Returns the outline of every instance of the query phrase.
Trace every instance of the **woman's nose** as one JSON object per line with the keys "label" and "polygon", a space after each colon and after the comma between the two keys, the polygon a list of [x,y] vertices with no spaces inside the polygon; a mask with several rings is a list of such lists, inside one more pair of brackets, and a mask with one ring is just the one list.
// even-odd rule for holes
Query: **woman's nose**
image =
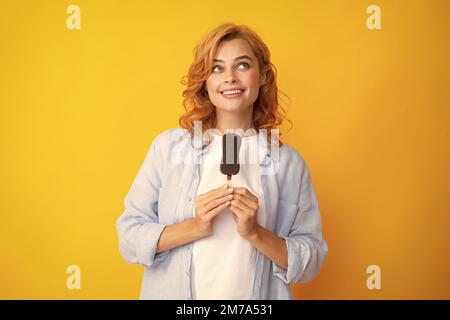
{"label": "woman's nose", "polygon": [[225,83],[233,83],[237,82],[237,79],[234,73],[235,72],[231,70],[227,72],[225,76]]}

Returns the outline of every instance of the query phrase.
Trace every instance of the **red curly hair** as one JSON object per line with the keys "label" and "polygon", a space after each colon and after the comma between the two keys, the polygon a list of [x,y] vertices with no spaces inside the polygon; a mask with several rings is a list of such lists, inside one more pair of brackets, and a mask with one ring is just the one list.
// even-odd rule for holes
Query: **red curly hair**
{"label": "red curly hair", "polygon": [[[278,129],[284,119],[290,122],[285,116],[285,111],[279,103],[279,91],[277,87],[276,80],[277,70],[270,60],[270,52],[268,48],[258,35],[247,26],[227,23],[216,28],[206,35],[197,45],[194,50],[194,60],[189,69],[187,76],[182,80],[182,84],[188,86],[183,92],[184,99],[183,104],[186,111],[179,119],[180,126],[186,129],[193,135],[194,121],[202,121],[202,132],[216,127],[216,114],[215,107],[211,102],[208,96],[206,86],[206,81],[212,72],[213,61],[219,46],[222,42],[237,39],[241,39],[246,40],[252,49],[259,62],[259,71],[266,76],[263,84],[260,88],[259,95],[254,104],[252,119],[254,128],[258,133],[260,129],[267,129],[267,139],[270,143],[272,129]],[[278,145],[282,145],[281,139]],[[280,132],[278,138],[282,135]]]}

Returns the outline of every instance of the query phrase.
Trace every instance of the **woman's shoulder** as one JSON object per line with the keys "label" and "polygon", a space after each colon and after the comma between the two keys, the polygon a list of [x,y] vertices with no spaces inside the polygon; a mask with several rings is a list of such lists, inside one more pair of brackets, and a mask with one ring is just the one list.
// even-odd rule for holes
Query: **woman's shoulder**
{"label": "woman's shoulder", "polygon": [[283,144],[279,149],[279,160],[281,165],[285,167],[288,166],[293,166],[298,168],[298,166],[304,166],[306,163],[304,158],[300,152],[295,148],[291,145],[287,143],[283,143]]}
{"label": "woman's shoulder", "polygon": [[170,128],[161,132],[154,138],[153,143],[157,145],[159,146],[157,147],[164,149],[169,148],[175,144],[188,142],[189,140],[190,135],[187,129],[181,128]]}
{"label": "woman's shoulder", "polygon": [[183,128],[170,128],[161,132],[155,137],[155,141],[162,142],[178,141],[180,138],[187,137],[189,134],[188,130]]}
{"label": "woman's shoulder", "polygon": [[310,175],[309,165],[299,150],[286,143],[280,147],[280,158],[278,176],[278,181],[280,189],[280,194],[282,194],[289,199],[291,199],[291,203],[295,203],[295,199],[298,199],[298,193],[293,191],[296,190],[300,192],[303,182],[307,180]]}

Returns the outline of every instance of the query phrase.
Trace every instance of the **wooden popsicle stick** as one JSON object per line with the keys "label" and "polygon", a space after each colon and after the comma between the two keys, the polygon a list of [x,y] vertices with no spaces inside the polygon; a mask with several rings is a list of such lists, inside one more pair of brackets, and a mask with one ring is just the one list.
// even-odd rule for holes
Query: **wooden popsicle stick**
{"label": "wooden popsicle stick", "polygon": [[230,188],[231,186],[231,178],[232,176],[231,175],[227,175],[227,184]]}

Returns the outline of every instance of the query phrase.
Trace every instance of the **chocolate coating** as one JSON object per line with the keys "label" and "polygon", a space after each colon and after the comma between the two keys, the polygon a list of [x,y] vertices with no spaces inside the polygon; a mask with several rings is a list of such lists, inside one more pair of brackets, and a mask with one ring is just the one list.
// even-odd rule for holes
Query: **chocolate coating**
{"label": "chocolate coating", "polygon": [[233,133],[225,133],[222,138],[222,160],[220,166],[220,171],[225,175],[229,176],[238,174],[240,169],[239,160],[239,152],[241,144],[241,137]]}

